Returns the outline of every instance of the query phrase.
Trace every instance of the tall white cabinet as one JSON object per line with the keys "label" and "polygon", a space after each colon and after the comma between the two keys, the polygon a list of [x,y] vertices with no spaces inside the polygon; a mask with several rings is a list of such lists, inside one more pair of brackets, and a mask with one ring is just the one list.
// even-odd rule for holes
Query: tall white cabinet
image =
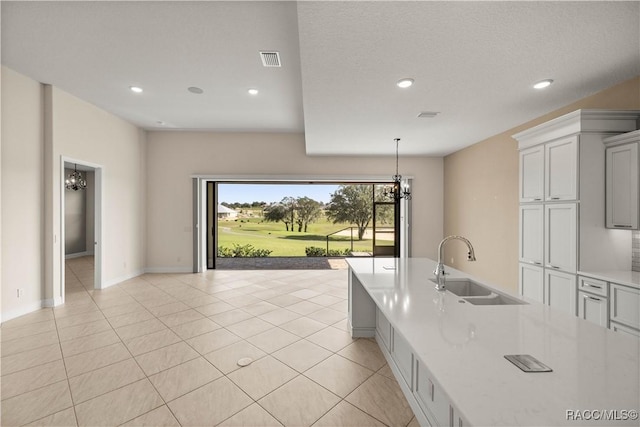
{"label": "tall white cabinet", "polygon": [[519,290],[522,295],[576,315],[578,311],[577,270],[587,268],[596,270],[622,268],[628,261],[620,258],[620,248],[626,244],[626,239],[611,234],[605,227],[605,159],[604,138],[636,129],[636,122],[640,116],[640,111],[596,110],[578,110],[512,136],[518,141],[520,173],[519,179],[520,221],[519,262]]}

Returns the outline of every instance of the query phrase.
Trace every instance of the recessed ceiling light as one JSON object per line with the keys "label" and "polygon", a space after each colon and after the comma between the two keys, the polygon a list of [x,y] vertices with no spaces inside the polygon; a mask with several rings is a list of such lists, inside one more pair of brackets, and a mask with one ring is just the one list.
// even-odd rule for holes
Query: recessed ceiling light
{"label": "recessed ceiling light", "polygon": [[405,78],[401,79],[396,83],[398,87],[403,88],[407,88],[413,85],[414,81],[414,79],[410,78]]}
{"label": "recessed ceiling light", "polygon": [[136,93],[139,93],[143,92],[143,89],[139,87],[135,86],[130,86],[130,90]]}
{"label": "recessed ceiling light", "polygon": [[260,92],[257,89],[253,88],[249,89],[248,88],[248,92],[250,95],[254,95],[254,96],[258,94]]}
{"label": "recessed ceiling light", "polygon": [[189,87],[187,90],[192,93],[197,94],[202,94],[204,92],[203,89],[202,89],[198,87]]}
{"label": "recessed ceiling light", "polygon": [[537,89],[541,89],[545,88],[549,86],[553,83],[553,80],[551,79],[546,79],[541,81],[540,81],[533,85],[534,88]]}

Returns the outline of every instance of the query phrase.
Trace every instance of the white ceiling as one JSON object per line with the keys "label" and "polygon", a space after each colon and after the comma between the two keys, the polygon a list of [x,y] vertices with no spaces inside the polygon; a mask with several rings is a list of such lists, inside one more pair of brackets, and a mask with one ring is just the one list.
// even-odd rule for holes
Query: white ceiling
{"label": "white ceiling", "polygon": [[[305,132],[307,153],[321,155],[379,155],[395,153],[393,138],[401,138],[401,154],[445,155],[640,74],[640,2],[305,2],[168,2],[2,2],[2,63],[39,81],[49,83],[147,129],[190,129],[228,131]],[[258,54],[260,50],[280,51],[283,68],[263,68]],[[535,91],[530,85],[546,77],[556,80],[547,90]],[[416,79],[413,87],[401,91],[394,83],[405,76]],[[421,111],[441,112],[435,119],[416,118]],[[201,87],[205,92],[198,96],[187,91],[187,86]],[[133,84],[145,88],[138,96],[127,89]],[[250,86],[261,90],[255,98],[246,93]]]}

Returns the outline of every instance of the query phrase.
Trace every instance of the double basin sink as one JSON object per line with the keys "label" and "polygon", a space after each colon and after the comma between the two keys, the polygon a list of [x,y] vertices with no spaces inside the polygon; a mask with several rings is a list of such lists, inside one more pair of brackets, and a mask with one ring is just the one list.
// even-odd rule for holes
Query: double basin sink
{"label": "double basin sink", "polygon": [[[445,290],[450,292],[457,296],[461,297],[465,301],[473,305],[519,305],[527,303],[515,298],[495,291],[470,279],[462,278],[453,278],[445,280]],[[435,283],[432,279],[431,281]]]}

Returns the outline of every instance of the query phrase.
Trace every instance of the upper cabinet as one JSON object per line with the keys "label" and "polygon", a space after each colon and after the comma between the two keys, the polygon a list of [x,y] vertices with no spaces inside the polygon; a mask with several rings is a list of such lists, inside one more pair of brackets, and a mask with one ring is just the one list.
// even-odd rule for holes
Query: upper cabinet
{"label": "upper cabinet", "polygon": [[610,228],[638,230],[639,226],[640,211],[639,206],[639,160],[640,130],[605,139],[606,153],[606,226]]}
{"label": "upper cabinet", "polygon": [[573,136],[545,144],[545,201],[562,201],[577,200],[578,196],[578,136]]}
{"label": "upper cabinet", "polygon": [[519,155],[520,175],[520,202],[536,202],[544,200],[544,146],[537,146],[524,150],[520,151]]}
{"label": "upper cabinet", "polygon": [[570,137],[557,140],[520,151],[519,156],[520,173],[519,178],[521,203],[549,201],[570,201],[578,199],[578,149],[579,137],[575,135]]}

